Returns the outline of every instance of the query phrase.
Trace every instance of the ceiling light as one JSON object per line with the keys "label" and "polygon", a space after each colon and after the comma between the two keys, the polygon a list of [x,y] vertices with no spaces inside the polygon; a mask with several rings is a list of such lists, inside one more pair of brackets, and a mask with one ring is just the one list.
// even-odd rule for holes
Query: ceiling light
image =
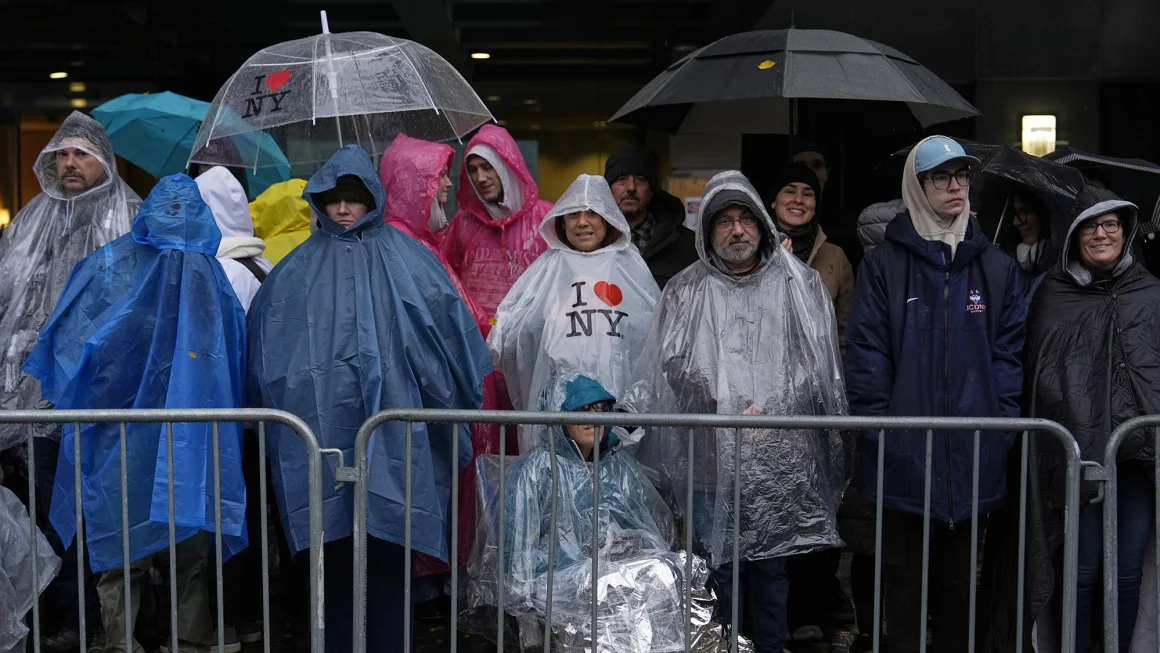
{"label": "ceiling light", "polygon": [[534,99],[525,99],[523,102],[524,105],[526,105],[530,106],[538,104],[538,100]]}
{"label": "ceiling light", "polygon": [[55,80],[64,79],[68,77],[68,72],[54,72],[50,73],[49,78]]}
{"label": "ceiling light", "polygon": [[75,109],[83,109],[87,107],[87,100],[84,98],[71,98],[70,101],[70,106]]}
{"label": "ceiling light", "polygon": [[476,52],[471,54],[471,59],[482,60],[491,59],[491,54],[484,52]]}
{"label": "ceiling light", "polygon": [[499,119],[501,120],[497,120],[497,125],[503,127],[501,126],[505,126],[509,123],[508,122],[507,120]]}
{"label": "ceiling light", "polygon": [[538,123],[532,123],[530,124],[529,125],[529,129],[532,130],[540,130],[542,126]]}
{"label": "ceiling light", "polygon": [[69,91],[73,93],[82,93],[86,92],[87,88],[85,82],[70,82],[69,87]]}
{"label": "ceiling light", "polygon": [[498,102],[501,100],[501,96],[495,95],[491,95],[486,97],[487,102]]}

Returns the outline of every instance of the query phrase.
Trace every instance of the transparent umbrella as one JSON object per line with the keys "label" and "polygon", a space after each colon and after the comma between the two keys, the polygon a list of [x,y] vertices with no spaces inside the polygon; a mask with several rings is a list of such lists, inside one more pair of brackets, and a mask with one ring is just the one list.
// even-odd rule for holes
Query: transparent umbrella
{"label": "transparent umbrella", "polygon": [[215,147],[216,142],[243,133],[262,131],[270,136],[292,164],[322,163],[342,145],[357,144],[377,157],[399,133],[431,141],[455,140],[494,118],[481,100],[457,70],[433,51],[417,43],[370,32],[329,33],[323,11],[323,34],[267,47],[250,57],[218,92],[196,138],[190,162],[259,168],[279,164],[259,148],[244,155],[235,148]]}

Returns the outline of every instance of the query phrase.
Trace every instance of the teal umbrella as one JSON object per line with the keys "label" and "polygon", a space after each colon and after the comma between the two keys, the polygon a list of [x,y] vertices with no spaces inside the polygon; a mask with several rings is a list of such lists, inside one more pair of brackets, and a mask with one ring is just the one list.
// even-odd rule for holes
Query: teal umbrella
{"label": "teal umbrella", "polygon": [[[166,91],[153,94],[127,94],[108,101],[92,111],[92,116],[106,128],[116,154],[159,178],[185,170],[200,125],[210,107],[209,103]],[[263,155],[277,161],[278,165],[246,170],[251,197],[255,197],[271,185],[289,179],[290,165],[285,156],[269,136],[260,139],[258,134],[240,135],[231,141],[245,159],[247,153],[260,149]]]}

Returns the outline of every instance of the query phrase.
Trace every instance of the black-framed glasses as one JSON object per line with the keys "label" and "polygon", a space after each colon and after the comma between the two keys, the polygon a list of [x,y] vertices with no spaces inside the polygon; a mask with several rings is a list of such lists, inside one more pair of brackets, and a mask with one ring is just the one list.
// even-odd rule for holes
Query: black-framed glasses
{"label": "black-framed glasses", "polygon": [[952,178],[962,187],[969,187],[973,179],[973,171],[969,168],[964,168],[953,173],[941,172],[931,173],[925,176],[925,179],[929,179],[937,190],[947,190],[950,186],[950,182]]}
{"label": "black-framed glasses", "polygon": [[1102,228],[1105,234],[1113,234],[1119,232],[1122,227],[1122,221],[1115,219],[1111,219],[1100,222],[1092,222],[1084,223],[1080,228],[1081,233],[1088,235],[1094,234],[1098,228]]}
{"label": "black-framed glasses", "polygon": [[734,224],[739,223],[746,228],[751,228],[757,225],[757,217],[751,214],[746,214],[737,219],[727,218],[724,217],[716,219],[713,224],[715,229],[722,232],[732,230]]}

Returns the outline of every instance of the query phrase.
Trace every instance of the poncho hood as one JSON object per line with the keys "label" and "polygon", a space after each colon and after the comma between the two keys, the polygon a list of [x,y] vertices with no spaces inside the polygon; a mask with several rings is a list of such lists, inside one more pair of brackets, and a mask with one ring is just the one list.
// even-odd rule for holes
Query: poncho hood
{"label": "poncho hood", "polygon": [[[762,202],[760,195],[745,176],[737,171],[726,171],[713,176],[706,186],[700,210],[687,226],[696,233],[696,246],[699,259],[711,268],[713,274],[739,282],[759,274],[780,261],[795,258],[791,255],[782,256],[784,249],[776,245],[786,237],[778,229]],[[763,260],[754,271],[742,277],[731,274],[713,251],[713,219],[716,212],[736,204],[742,204],[751,210],[757,218],[762,240],[758,251]]]}
{"label": "poncho hood", "polygon": [[[60,128],[38,156],[34,166],[34,171],[45,194],[55,199],[77,201],[101,195],[117,185],[120,180],[117,174],[115,158],[111,143],[104,128],[95,119],[75,110],[65,119]],[[81,149],[99,160],[104,170],[103,176],[90,188],[78,194],[73,195],[66,190],[56,167],[56,152],[69,147]]]}
{"label": "poncho hood", "polygon": [[254,200],[249,206],[255,236],[262,239],[266,244],[265,257],[275,264],[310,236],[311,208],[302,198],[306,181],[301,179],[292,179],[271,186]]}
{"label": "poncho hood", "polygon": [[1079,257],[1079,228],[1087,220],[1109,213],[1116,213],[1124,224],[1121,232],[1123,236],[1123,252],[1120,260],[1110,273],[1114,277],[1118,277],[1134,263],[1131,247],[1138,229],[1138,209],[1136,205],[1120,198],[1103,189],[1087,187],[1076,202],[1087,207],[1079,213],[1069,226],[1061,256],[1061,266],[1074,281],[1081,286],[1089,285],[1093,280],[1093,276]]}
{"label": "poncho hood", "polygon": [[[539,232],[542,238],[547,242],[550,249],[567,251],[578,255],[587,256],[624,250],[631,247],[631,229],[611,194],[609,185],[601,176],[582,174],[573,182],[540,223]],[[591,210],[603,217],[609,229],[619,232],[620,237],[606,246],[592,252],[585,253],[575,250],[566,242],[561,239],[557,224],[561,217],[584,210]]]}
{"label": "poncho hood", "polygon": [[217,254],[219,258],[235,259],[260,257],[265,249],[265,243],[255,236],[246,193],[241,184],[227,168],[216,166],[196,177],[196,182],[202,198],[210,208],[222,236]]}
{"label": "poncho hood", "polygon": [[[382,184],[375,172],[368,153],[357,145],[347,145],[336,152],[310,179],[304,188],[302,197],[318,217],[323,232],[335,236],[356,236],[372,228],[381,227],[385,203],[385,194]],[[351,174],[360,180],[373,197],[375,205],[355,224],[347,228],[331,219],[326,213],[324,206],[318,206],[315,201],[315,196],[335,188],[339,178]]]}
{"label": "poncho hood", "polygon": [[427,244],[435,244],[435,235],[428,224],[432,202],[437,195],[443,174],[449,170],[455,151],[448,145],[421,140],[400,134],[384,152],[380,164],[380,177],[387,199],[384,215],[388,223],[404,224],[415,237]]}
{"label": "poncho hood", "polygon": [[[463,159],[456,199],[458,208],[469,213],[485,225],[496,228],[503,228],[521,220],[527,212],[537,206],[539,199],[539,190],[515,141],[507,130],[497,126],[488,124],[483,126],[468,144]],[[473,154],[482,156],[497,170],[504,185],[504,199],[499,207],[482,199],[467,171],[466,159]]]}

